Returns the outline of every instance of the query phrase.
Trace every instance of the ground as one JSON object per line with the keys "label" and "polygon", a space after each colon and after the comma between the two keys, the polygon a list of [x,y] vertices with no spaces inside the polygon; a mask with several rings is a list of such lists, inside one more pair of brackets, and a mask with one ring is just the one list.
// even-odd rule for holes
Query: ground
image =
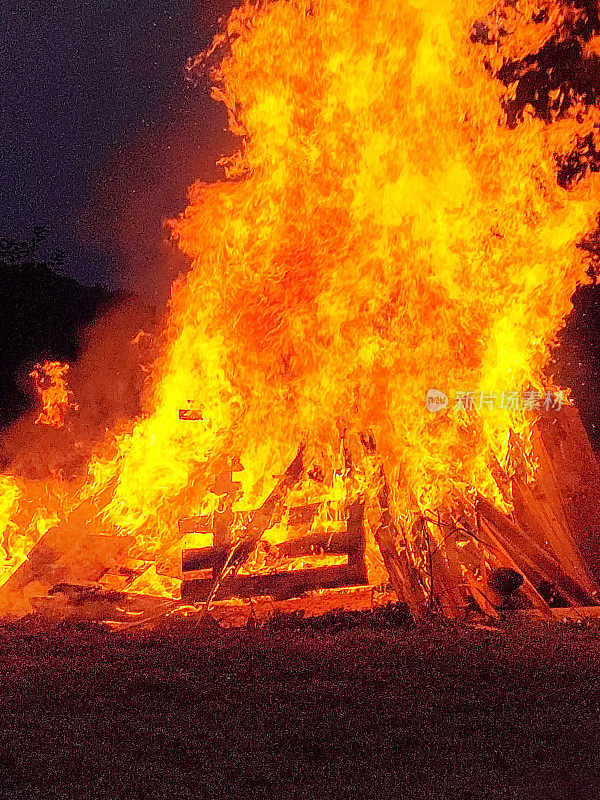
{"label": "ground", "polygon": [[420,630],[356,628],[332,633],[310,630],[240,630],[201,635],[162,632],[119,634],[72,626],[43,631],[27,625],[0,626],[1,797],[81,800],[211,798],[390,798],[571,800],[600,798],[600,629],[595,625],[504,625],[500,631],[435,625]]}

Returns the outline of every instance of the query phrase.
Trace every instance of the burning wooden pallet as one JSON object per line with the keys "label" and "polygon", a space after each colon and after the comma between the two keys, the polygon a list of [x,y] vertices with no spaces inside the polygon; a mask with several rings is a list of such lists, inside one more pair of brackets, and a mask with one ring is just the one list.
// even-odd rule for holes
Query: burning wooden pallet
{"label": "burning wooden pallet", "polygon": [[[346,557],[347,564],[302,569],[274,570],[266,574],[224,576],[214,596],[217,601],[233,597],[249,597],[267,595],[282,599],[300,596],[307,591],[363,585],[368,583],[365,555],[364,505],[356,501],[347,509],[346,530],[314,533],[284,541],[276,546],[278,558],[299,558],[316,555],[342,555]],[[228,528],[219,524],[218,518],[211,530],[214,542],[212,547],[185,549],[182,555],[183,581],[181,591],[182,600],[190,602],[207,601],[216,582],[225,569],[232,547],[231,535]],[[306,506],[290,509],[290,527],[293,532],[294,523],[307,524],[313,520],[317,512],[317,506]],[[207,532],[207,517],[181,521],[180,530],[183,534]],[[251,512],[250,517],[259,511]]]}

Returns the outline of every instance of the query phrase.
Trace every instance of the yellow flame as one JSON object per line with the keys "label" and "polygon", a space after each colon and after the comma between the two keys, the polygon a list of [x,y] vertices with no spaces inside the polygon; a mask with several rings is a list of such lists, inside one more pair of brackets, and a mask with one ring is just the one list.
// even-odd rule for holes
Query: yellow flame
{"label": "yellow flame", "polygon": [[[443,0],[280,0],[276,3],[245,4],[232,12],[223,32],[193,66],[197,70],[215,62],[213,97],[227,106],[231,129],[243,137],[239,151],[223,160],[228,179],[215,184],[194,184],[185,213],[171,223],[174,238],[191,259],[193,268],[174,285],[163,353],[156,363],[144,413],[125,433],[110,435],[89,464],[89,480],[76,498],[94,498],[107,529],[137,536],[137,555],[157,552],[178,538],[177,519],[214,511],[224,501],[210,487],[232,459],[239,463],[234,511],[256,508],[304,441],[307,465],[296,500],[373,496],[383,467],[398,523],[410,513],[439,508],[475,489],[504,505],[495,477],[497,464],[507,467],[512,433],[526,450],[535,413],[499,408],[426,410],[427,390],[436,389],[451,397],[469,391],[476,397],[547,390],[543,374],[549,347],[570,308],[572,291],[585,274],[585,255],[575,244],[595,226],[599,175],[590,173],[568,191],[557,184],[557,158],[570,154],[581,136],[596,132],[599,112],[576,99],[549,124],[527,107],[515,126],[508,127],[503,104],[515,96],[516,83],[506,87],[495,77],[502,65],[536,52],[578,12],[555,2],[484,3]],[[18,499],[7,477],[2,519],[8,527]],[[485,25],[489,40],[483,45],[472,36],[473,24]],[[367,432],[376,445],[376,456],[370,456],[358,442]],[[200,410],[193,422],[179,419],[179,408]],[[344,447],[352,453],[352,472],[344,467]],[[308,467],[318,468],[325,482],[309,478]],[[585,52],[593,58],[598,44],[592,39]],[[154,580],[149,572],[137,588]]]}

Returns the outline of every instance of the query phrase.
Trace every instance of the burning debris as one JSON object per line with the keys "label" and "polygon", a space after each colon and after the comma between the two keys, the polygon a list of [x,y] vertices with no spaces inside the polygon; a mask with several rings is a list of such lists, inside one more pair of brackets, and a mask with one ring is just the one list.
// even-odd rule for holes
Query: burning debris
{"label": "burning debris", "polygon": [[[565,75],[552,77],[551,54],[568,39],[588,72],[598,64],[594,23],[577,4],[514,2],[427,3],[332,0],[301,4],[284,1],[237,7],[209,50],[190,64],[190,75],[213,82],[213,97],[227,106],[231,129],[243,139],[238,152],[223,160],[227,180],[191,187],[189,207],[171,225],[173,239],[192,261],[192,270],[175,284],[161,352],[152,368],[139,417],[116,425],[96,446],[84,472],[68,480],[55,475],[44,483],[5,473],[0,498],[3,553],[0,611],[18,616],[61,595],[70,608],[137,595],[208,607],[218,602],[232,608],[264,596],[283,603],[302,594],[305,609],[319,609],[327,592],[348,610],[375,586],[386,586],[416,619],[434,612],[458,619],[475,606],[491,617],[517,601],[550,619],[553,605],[596,606],[600,589],[599,507],[600,473],[574,408],[488,403],[494,391],[543,398],[563,395],[544,375],[551,344],[571,306],[570,296],[589,268],[590,254],[577,245],[596,228],[600,176],[593,164],[600,114],[582,80],[567,90]],[[66,366],[49,364],[40,387],[44,408],[38,419],[56,425],[74,400],[64,382]],[[542,103],[531,82],[538,62],[547,66]],[[450,404],[447,397],[472,392],[478,404]]]}
{"label": "burning debris", "polygon": [[42,411],[35,420],[35,424],[50,425],[54,427],[62,427],[64,423],[64,415],[69,410],[77,411],[78,407],[73,400],[73,393],[67,388],[66,375],[69,369],[69,365],[58,362],[46,362],[45,364],[36,366],[31,375],[35,382],[36,388],[42,404]]}

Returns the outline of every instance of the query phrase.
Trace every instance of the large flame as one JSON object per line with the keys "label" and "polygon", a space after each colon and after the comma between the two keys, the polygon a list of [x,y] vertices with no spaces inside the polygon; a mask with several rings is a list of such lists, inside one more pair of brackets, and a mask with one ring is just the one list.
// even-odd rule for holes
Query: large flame
{"label": "large flame", "polygon": [[[306,444],[305,460],[322,482],[305,476],[298,491],[303,498],[377,492],[376,475],[386,474],[396,517],[446,506],[476,489],[501,505],[507,502],[497,486],[497,469],[509,470],[510,440],[517,436],[525,449],[535,414],[479,404],[482,395],[545,389],[543,369],[577,282],[585,278],[585,253],[575,246],[594,227],[598,209],[598,175],[590,173],[567,190],[557,183],[557,165],[594,129],[599,114],[574,96],[543,119],[528,105],[509,126],[506,110],[517,91],[517,81],[507,86],[496,77],[503,66],[536,52],[578,14],[571,5],[524,0],[492,8],[490,2],[437,0],[281,0],[236,8],[210,50],[192,64],[193,71],[210,70],[214,98],[226,104],[232,130],[242,137],[239,151],[224,161],[227,180],[191,187],[189,207],[172,225],[173,236],[193,264],[174,286],[162,354],[155,365],[143,417],[106,441],[90,463],[88,477],[72,490],[72,506],[90,499],[102,516],[104,530],[136,536],[135,556],[156,555],[178,539],[177,519],[216,509],[220,497],[211,489],[218,474],[234,463],[240,485],[234,508],[254,509],[271,490],[301,442]],[[28,486],[7,477],[0,518],[15,540],[15,509],[22,509]],[[464,390],[475,393],[475,411],[453,407],[431,414],[424,399],[432,387],[452,396]],[[377,470],[365,455],[365,436],[377,451]],[[19,521],[26,542],[31,542],[31,519]],[[194,421],[180,419],[179,409],[196,410]],[[354,460],[351,481],[344,452]]]}

